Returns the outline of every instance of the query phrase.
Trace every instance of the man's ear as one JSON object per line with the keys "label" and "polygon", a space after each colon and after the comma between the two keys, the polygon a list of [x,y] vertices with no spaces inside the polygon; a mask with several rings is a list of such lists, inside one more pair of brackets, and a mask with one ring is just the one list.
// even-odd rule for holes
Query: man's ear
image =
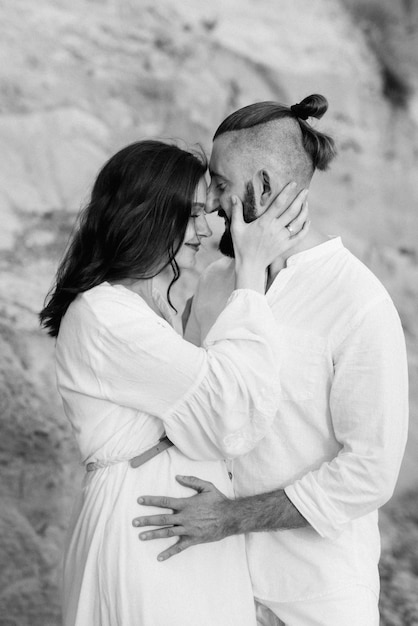
{"label": "man's ear", "polygon": [[271,183],[271,179],[270,175],[267,170],[263,169],[257,172],[258,184],[260,192],[260,206],[268,207],[271,201],[272,190]]}

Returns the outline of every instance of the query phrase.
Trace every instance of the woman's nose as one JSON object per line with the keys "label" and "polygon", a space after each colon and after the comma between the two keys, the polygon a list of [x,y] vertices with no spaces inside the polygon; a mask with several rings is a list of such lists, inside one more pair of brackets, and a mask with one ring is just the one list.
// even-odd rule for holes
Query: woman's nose
{"label": "woman's nose", "polygon": [[197,227],[196,230],[196,234],[200,237],[209,237],[212,235],[212,231],[210,228],[206,218],[203,214],[198,219]]}

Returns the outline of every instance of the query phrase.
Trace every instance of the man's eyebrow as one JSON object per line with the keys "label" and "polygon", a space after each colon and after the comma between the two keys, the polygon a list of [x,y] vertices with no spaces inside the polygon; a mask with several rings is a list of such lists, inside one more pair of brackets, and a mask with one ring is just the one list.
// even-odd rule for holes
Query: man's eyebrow
{"label": "man's eyebrow", "polygon": [[206,206],[205,203],[199,202],[193,202],[192,206],[195,207],[201,208],[205,209]]}
{"label": "man's eyebrow", "polygon": [[209,173],[211,177],[215,177],[220,178],[226,180],[225,176],[222,175],[216,172],[209,168]]}

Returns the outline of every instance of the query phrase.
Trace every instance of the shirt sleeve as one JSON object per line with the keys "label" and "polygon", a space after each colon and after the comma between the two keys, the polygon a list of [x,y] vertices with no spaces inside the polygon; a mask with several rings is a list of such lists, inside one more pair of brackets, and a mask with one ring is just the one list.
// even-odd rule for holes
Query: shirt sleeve
{"label": "shirt sleeve", "polygon": [[399,317],[391,301],[386,300],[374,304],[360,322],[354,325],[348,335],[336,351],[334,362],[335,373],[330,396],[330,408],[335,437],[342,447],[338,455],[315,471],[309,472],[299,480],[285,489],[287,495],[302,514],[320,535],[331,538],[338,535],[350,521],[367,514],[385,503],[392,495],[396,482],[406,442],[408,421],[408,390],[406,353],[403,333]]}
{"label": "shirt sleeve", "polygon": [[167,434],[182,452],[194,459],[212,459],[238,456],[251,450],[269,429],[277,409],[278,399],[278,364],[275,321],[265,297],[252,290],[237,290],[232,295],[207,337],[201,349],[186,341],[158,316],[149,314],[136,321],[127,316],[122,324],[103,329],[100,336],[99,360],[93,364],[103,397],[112,402],[154,415],[164,422]]}

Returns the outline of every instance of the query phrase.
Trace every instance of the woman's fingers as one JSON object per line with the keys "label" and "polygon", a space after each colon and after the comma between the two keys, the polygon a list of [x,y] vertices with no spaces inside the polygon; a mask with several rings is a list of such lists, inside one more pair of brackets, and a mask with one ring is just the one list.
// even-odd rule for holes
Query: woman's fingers
{"label": "woman's fingers", "polygon": [[[255,220],[249,223],[245,222],[242,213],[242,203],[234,198],[234,210],[232,214],[231,232],[234,245],[234,249],[237,266],[241,266],[250,260],[252,269],[264,266],[264,270],[276,258],[289,250],[306,235],[307,229],[301,227],[306,221],[308,214],[307,206],[304,206],[308,191],[305,189],[296,194],[296,183],[289,183],[281,191],[273,201],[268,210]],[[295,241],[295,235],[300,233],[300,237]]]}
{"label": "woman's fingers", "polygon": [[303,188],[296,196],[293,200],[281,214],[277,218],[278,222],[281,227],[287,226],[293,222],[300,214],[308,194],[308,190]]}
{"label": "woman's fingers", "polygon": [[231,230],[236,231],[245,223],[243,213],[243,206],[242,202],[238,196],[233,195],[231,198]]}
{"label": "woman's fingers", "polygon": [[303,224],[299,231],[295,234],[294,235],[292,234],[289,238],[289,249],[295,246],[300,240],[304,239],[304,238],[309,230],[311,222],[308,218]]}
{"label": "woman's fingers", "polygon": [[296,182],[292,181],[287,184],[283,188],[276,196],[269,207],[263,215],[267,218],[273,219],[278,218],[291,206],[291,199],[294,195],[297,186]]}
{"label": "woman's fingers", "polygon": [[309,211],[308,210],[308,202],[305,200],[303,203],[299,213],[296,217],[286,224],[286,228],[289,233],[292,238],[299,233],[302,229],[304,225],[308,220]]}
{"label": "woman's fingers", "polygon": [[281,244],[282,254],[290,250],[295,247],[298,243],[304,239],[307,234],[309,230],[310,224],[310,220],[306,220],[301,229],[295,235],[291,235],[288,233],[286,237],[282,237]]}

